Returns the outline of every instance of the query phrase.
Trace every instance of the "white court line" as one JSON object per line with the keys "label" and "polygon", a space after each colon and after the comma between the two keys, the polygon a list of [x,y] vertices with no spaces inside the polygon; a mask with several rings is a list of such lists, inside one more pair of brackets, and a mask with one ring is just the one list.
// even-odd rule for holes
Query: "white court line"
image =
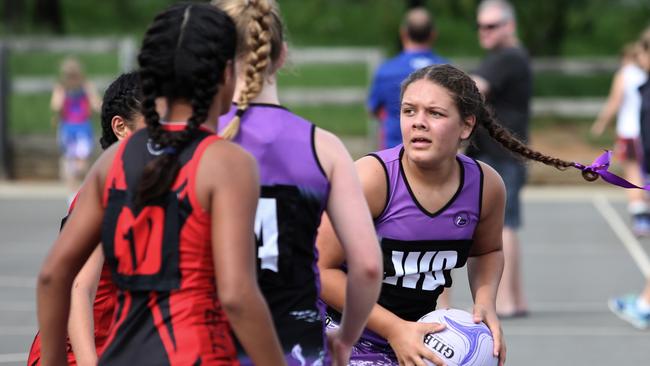
{"label": "white court line", "polygon": [[18,302],[10,302],[2,301],[0,304],[0,311],[5,312],[36,312],[36,306],[35,301],[31,301],[27,302],[28,301]]}
{"label": "white court line", "polygon": [[637,239],[630,230],[605,197],[601,195],[597,195],[593,200],[594,205],[608,223],[614,232],[629,252],[635,262],[645,277],[646,278],[650,278],[650,260]]}
{"label": "white court line", "polygon": [[0,288],[23,288],[36,289],[36,277],[16,276],[0,276]]}
{"label": "white court line", "polygon": [[626,327],[585,326],[578,326],[574,325],[566,326],[545,326],[541,325],[527,326],[522,326],[508,325],[502,322],[502,326],[504,329],[504,333],[508,336],[522,336],[567,337],[615,337],[619,336],[640,337],[650,338],[650,333],[637,330]]}
{"label": "white court line", "polygon": [[595,195],[602,195],[611,201],[620,202],[625,202],[627,198],[623,190],[596,185],[584,184],[586,185],[572,186],[526,186],[522,191],[522,198],[525,202],[546,203],[553,203],[557,202],[564,203],[590,203]]}
{"label": "white court line", "polygon": [[[537,302],[531,303],[529,307],[531,314],[550,313],[575,313],[579,314],[590,313],[609,313],[609,310],[605,301],[578,301],[574,302]],[[469,303],[454,303],[453,307],[471,312],[472,307],[473,305]]]}
{"label": "white court line", "polygon": [[44,255],[51,245],[54,239],[47,241],[38,241],[40,242],[32,241],[27,241],[21,242],[17,241],[7,242],[1,242],[2,250],[1,249],[0,254],[3,258],[9,255],[32,255],[39,254]]}
{"label": "white court line", "polygon": [[[583,301],[581,302],[536,302],[530,306],[531,313],[554,313],[558,312],[567,313],[608,313],[609,311],[605,302],[593,302]],[[23,301],[19,302],[13,301],[9,302],[5,301],[0,301],[0,311],[9,312],[35,312],[36,308],[35,301]],[[454,307],[465,309],[471,309],[472,304],[464,303],[459,303]]]}
{"label": "white court line", "polygon": [[568,313],[587,313],[585,312],[594,313],[601,312],[605,313],[610,312],[605,301],[601,302],[595,302],[577,301],[575,302],[536,302],[530,305],[530,311],[532,314],[541,313],[553,313],[557,312]]}
{"label": "white court line", "polygon": [[12,336],[17,335],[35,335],[38,328],[35,324],[34,326],[0,326],[0,336],[4,336],[8,335]]}
{"label": "white court line", "polygon": [[64,185],[56,182],[46,183],[22,182],[4,182],[0,184],[0,199],[38,199],[61,198],[65,198],[69,193]]}
{"label": "white court line", "polygon": [[620,254],[621,252],[619,246],[594,246],[594,242],[590,242],[589,244],[585,244],[578,242],[572,242],[570,246],[564,247],[561,252],[550,251],[549,248],[557,248],[557,242],[550,240],[536,240],[535,238],[531,240],[526,240],[526,247],[522,250],[528,255],[542,256],[549,257],[554,257],[583,256],[597,256],[599,257]]}
{"label": "white court line", "polygon": [[[539,185],[533,186],[529,185],[525,187],[522,192],[522,196],[525,201],[536,202],[545,202],[549,201],[558,202],[590,202],[594,195],[602,194],[612,201],[623,202],[627,199],[624,190],[619,189],[597,184],[582,184],[580,185]],[[66,198],[69,193],[64,185],[53,180],[52,182],[0,182],[0,199],[32,199],[55,198]]]}
{"label": "white court line", "polygon": [[13,353],[11,354],[0,354],[0,363],[26,362],[27,361],[28,355],[27,353]]}

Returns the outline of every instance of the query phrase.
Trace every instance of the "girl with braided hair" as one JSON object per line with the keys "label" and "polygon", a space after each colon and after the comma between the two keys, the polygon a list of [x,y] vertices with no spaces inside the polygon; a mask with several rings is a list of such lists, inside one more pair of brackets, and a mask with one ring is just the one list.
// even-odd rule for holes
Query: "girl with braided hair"
{"label": "girl with braided hair", "polygon": [[102,149],[106,149],[116,142],[124,139],[137,129],[145,126],[144,117],[141,112],[142,94],[138,72],[130,72],[121,75],[106,89],[102,103],[101,120],[102,133],[99,141]]}
{"label": "girl with braided hair", "polygon": [[147,128],[134,133],[126,140],[109,148],[93,166],[81,190],[77,204],[42,267],[38,282],[38,315],[42,338],[43,364],[66,365],[63,343],[68,312],[70,287],[75,275],[100,240],[117,292],[116,310],[98,365],[228,365],[237,364],[231,328],[257,365],[285,365],[269,313],[257,286],[254,265],[253,220],[259,188],[254,160],[236,145],[219,139],[214,133],[216,117],[227,111],[234,86],[233,62],[236,43],[235,27],[228,15],[207,4],[183,4],[170,7],[156,17],[145,35],[139,56],[142,106]]}
{"label": "girl with braided hair", "polygon": [[[238,28],[237,81],[233,105],[229,113],[220,118],[220,133],[249,151],[258,161],[262,186],[256,217],[255,230],[258,247],[258,282],[271,310],[287,362],[292,365],[314,365],[327,364],[330,357],[333,365],[347,365],[348,353],[362,331],[369,310],[377,299],[381,269],[381,258],[369,213],[351,158],[338,138],[294,114],[281,105],[277,95],[276,72],[282,67],[287,51],[283,39],[283,27],[276,2],[271,0],[219,0],[212,3],[229,13]],[[315,239],[323,210],[328,212],[349,256],[347,290],[349,297],[340,330],[325,336],[325,306],[319,302],[320,282],[316,263],[318,256],[315,246]],[[239,360],[245,364],[250,361],[242,354]]]}
{"label": "girl with braided hair", "polygon": [[[494,120],[473,80],[463,72],[449,65],[433,65],[414,72],[402,83],[400,112],[403,143],[393,148],[370,154],[357,161],[357,168],[383,251],[384,277],[380,296],[369,317],[367,328],[352,351],[351,365],[381,364],[386,365],[425,365],[423,358],[439,366],[445,362],[423,344],[424,335],[442,330],[439,324],[417,323],[418,318],[436,309],[437,298],[445,287],[451,287],[451,270],[467,265],[468,276],[474,301],[473,313],[475,322],[485,321],[494,338],[494,354],[501,366],[505,361],[505,344],[495,308],[496,293],[504,264],[501,233],[504,221],[505,191],[503,181],[493,168],[456,152],[462,143],[469,140],[477,126],[485,128],[494,139],[510,150],[526,158],[564,169],[575,164],[543,155],[525,146]],[[343,309],[344,257],[340,245],[327,220],[323,220],[319,233],[319,264],[323,286],[322,299],[334,309],[331,313],[334,325],[338,316],[335,310]]]}
{"label": "girl with braided hair", "polygon": [[[95,365],[97,361],[97,350],[101,350],[108,336],[111,322],[117,300],[116,289],[110,278],[110,268],[105,265],[102,248],[98,246],[75,278],[71,296],[71,310],[68,330],[70,339],[67,345],[68,365]],[[140,111],[140,105],[142,98],[138,74],[133,72],[120,75],[105,91],[102,103],[101,121],[102,133],[100,143],[104,151],[115,142],[124,139],[137,129],[144,127],[144,118]],[[40,365],[40,335],[37,334],[31,346],[27,364],[31,366]],[[76,195],[68,211],[68,216],[76,204]],[[62,227],[67,219],[67,215],[62,221]]]}

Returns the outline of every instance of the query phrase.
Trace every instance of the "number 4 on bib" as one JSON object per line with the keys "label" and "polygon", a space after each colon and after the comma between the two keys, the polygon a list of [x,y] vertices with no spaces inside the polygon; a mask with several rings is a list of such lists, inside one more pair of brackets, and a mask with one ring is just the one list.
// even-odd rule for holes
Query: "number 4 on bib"
{"label": "number 4 on bib", "polygon": [[258,257],[260,260],[260,269],[267,269],[278,273],[278,258],[279,254],[278,245],[277,201],[273,198],[260,198],[258,203],[255,220],[254,230],[258,247]]}

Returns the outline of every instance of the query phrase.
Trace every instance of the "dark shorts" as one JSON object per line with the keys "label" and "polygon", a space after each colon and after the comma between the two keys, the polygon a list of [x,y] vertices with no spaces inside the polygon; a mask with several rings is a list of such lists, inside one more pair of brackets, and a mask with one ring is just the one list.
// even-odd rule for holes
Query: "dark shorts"
{"label": "dark shorts", "polygon": [[506,202],[504,226],[513,229],[518,229],[522,223],[520,203],[520,192],[527,180],[527,171],[525,165],[515,160],[501,160],[493,159],[484,155],[477,159],[489,165],[497,171],[503,180],[506,188]]}
{"label": "dark shorts", "polygon": [[624,138],[618,137],[615,144],[614,149],[615,157],[620,161],[624,162],[628,161],[633,162],[641,162],[643,159],[643,154],[641,144],[639,139],[631,138]]}
{"label": "dark shorts", "polygon": [[[365,329],[356,344],[352,348],[348,365],[353,366],[366,366],[370,365],[377,366],[400,366],[395,354],[388,342],[380,336],[370,330]],[[328,316],[326,321],[327,329],[332,330],[339,328],[339,323]]]}

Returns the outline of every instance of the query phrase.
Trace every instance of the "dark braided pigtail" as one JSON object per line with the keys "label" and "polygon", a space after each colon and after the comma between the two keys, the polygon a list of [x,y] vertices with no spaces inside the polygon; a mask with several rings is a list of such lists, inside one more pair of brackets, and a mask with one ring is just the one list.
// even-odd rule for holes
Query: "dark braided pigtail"
{"label": "dark braided pigtail", "polygon": [[[554,167],[560,170],[564,170],[569,167],[574,167],[578,168],[579,164],[562,160],[557,158],[545,155],[528,147],[505,128],[496,121],[491,112],[486,106],[484,99],[473,80],[466,74],[460,70],[450,65],[433,65],[414,71],[402,84],[400,101],[403,96],[405,89],[416,80],[426,79],[447,89],[452,95],[463,120],[473,115],[476,119],[476,124],[485,128],[491,137],[507,149],[527,159],[534,160]],[[582,174],[587,181],[594,181],[598,177],[587,171]]]}
{"label": "dark braided pigtail", "polygon": [[[151,201],[168,191],[172,184],[178,172],[179,166],[176,155],[171,153],[164,153],[159,156],[148,163],[144,168],[139,186],[136,194],[135,203],[136,207],[142,207]],[[154,142],[155,146],[148,146],[160,151],[162,146],[168,146],[167,136],[171,134],[163,131],[160,121],[160,117],[156,109],[155,99],[158,94],[156,89],[155,78],[147,72],[147,69],[143,67],[141,71],[142,88],[144,97],[142,105],[142,110],[147,126],[150,142]]]}
{"label": "dark braided pigtail", "polygon": [[479,117],[477,119],[481,126],[485,128],[489,135],[507,149],[518,154],[523,157],[528,159],[537,161],[547,165],[552,166],[560,170],[564,170],[569,167],[573,166],[573,163],[549,156],[543,154],[528,147],[527,145],[517,138],[509,131],[497,122],[488,108],[482,103],[480,107]]}
{"label": "dark braided pigtail", "polygon": [[[218,90],[218,85],[222,83],[226,66],[234,58],[236,41],[235,27],[231,19],[223,12],[207,4],[174,5],[158,16],[146,33],[138,60],[140,64],[140,76],[143,95],[142,110],[146,121],[149,138],[148,148],[151,153],[158,156],[145,166],[135,198],[136,207],[143,207],[167,193],[174,182],[181,166],[178,157],[181,152],[195,137],[200,125],[207,120],[211,104]],[[172,132],[165,128],[156,109],[156,100],[159,96],[165,98],[169,107],[175,102],[189,102],[194,112],[182,131]]]}
{"label": "dark braided pigtail", "polygon": [[112,128],[112,119],[116,116],[121,116],[124,120],[130,130],[135,130],[135,118],[141,112],[142,92],[140,85],[139,76],[137,72],[130,72],[121,75],[115,80],[110,85],[105,91],[102,103],[101,120],[102,134],[100,138],[100,142],[102,149],[106,149],[118,140]]}

